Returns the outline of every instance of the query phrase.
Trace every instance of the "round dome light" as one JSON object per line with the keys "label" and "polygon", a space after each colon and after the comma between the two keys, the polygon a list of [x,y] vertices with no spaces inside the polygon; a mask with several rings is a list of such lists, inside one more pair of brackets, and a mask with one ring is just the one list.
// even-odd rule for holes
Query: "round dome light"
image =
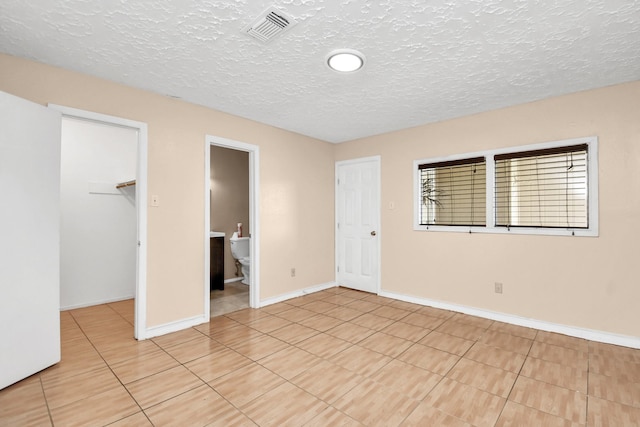
{"label": "round dome light", "polygon": [[326,59],[326,63],[332,70],[344,73],[354,72],[362,68],[365,62],[365,57],[361,52],[351,49],[340,49],[330,52]]}

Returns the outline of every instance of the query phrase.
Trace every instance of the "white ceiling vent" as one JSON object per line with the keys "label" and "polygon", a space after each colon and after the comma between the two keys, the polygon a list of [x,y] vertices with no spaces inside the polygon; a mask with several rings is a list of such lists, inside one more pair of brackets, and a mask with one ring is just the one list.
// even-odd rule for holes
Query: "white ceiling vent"
{"label": "white ceiling vent", "polygon": [[267,43],[277,36],[287,31],[298,23],[297,21],[285,13],[274,7],[268,7],[257,19],[242,30],[243,32],[264,43]]}

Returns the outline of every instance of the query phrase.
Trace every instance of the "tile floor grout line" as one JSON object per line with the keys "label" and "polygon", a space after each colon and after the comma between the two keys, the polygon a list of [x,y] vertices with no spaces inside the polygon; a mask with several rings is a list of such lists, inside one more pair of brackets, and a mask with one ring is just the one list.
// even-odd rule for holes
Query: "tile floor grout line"
{"label": "tile floor grout line", "polygon": [[[240,408],[238,407],[232,402],[219,392],[210,384],[206,382],[205,383],[206,385],[217,394],[224,400],[232,407],[234,408],[245,416],[255,424],[259,426],[259,424],[255,421],[246,413]],[[263,394],[255,398],[261,397]],[[246,403],[248,404],[252,401]]]}
{"label": "tile floor grout line", "polygon": [[[145,411],[161,404],[177,397],[183,395],[203,386],[206,386],[210,388],[222,398],[233,406],[230,401],[229,401],[201,377],[187,367],[186,364],[198,359],[209,356],[212,352],[202,356],[188,361],[184,363],[181,362],[172,355],[162,346],[157,343],[154,343],[170,357],[174,359],[177,363],[201,381],[203,383],[170,397],[151,406],[141,410],[153,426],[153,423]],[[232,351],[234,350],[222,343],[196,329],[196,327],[190,327],[215,342]],[[173,346],[169,346],[169,348],[198,339],[196,338],[191,340],[187,340]],[[169,368],[150,375],[145,378],[161,373],[174,368]]]}
{"label": "tile floor grout line", "polygon": [[[181,396],[194,390],[198,388],[208,384],[198,377],[199,380],[203,383],[183,391],[177,394],[167,398],[161,401],[159,401],[150,406],[149,406],[140,410],[149,418],[146,412],[148,410],[164,403],[177,397]],[[137,400],[136,403],[138,403]]]}
{"label": "tile floor grout line", "polygon": [[[504,398],[504,403],[500,412],[496,418],[494,425],[497,423],[505,408],[508,401],[508,397],[516,382],[519,375],[517,375],[515,380],[511,387],[510,392],[506,397],[499,396],[487,391],[468,384],[462,383],[452,378],[446,376],[461,362],[464,357],[476,343],[479,343],[484,335],[484,333],[481,336],[474,340],[474,344],[469,347],[463,355],[458,355],[451,353],[445,351],[445,352],[459,357],[455,364],[445,373],[443,374],[441,378],[438,382],[425,397],[422,401],[424,401],[429,394],[446,378],[452,381],[465,385],[467,385],[477,390],[488,393],[499,398]],[[448,415],[454,416],[457,420],[461,418],[456,417],[452,414]],[[484,332],[487,332],[490,329],[487,327]],[[487,365],[481,362],[477,362],[485,365],[486,366],[490,366],[492,365]],[[465,338],[450,335],[458,338],[465,339]],[[443,332],[439,332],[442,334],[446,334]],[[432,330],[427,336],[431,334]],[[469,326],[474,326],[473,324]],[[467,360],[472,360],[471,358]],[[460,421],[467,422],[462,420]],[[521,367],[520,369],[522,369],[522,365]],[[451,320],[454,321],[456,320]],[[462,322],[457,322],[460,323]],[[439,350],[442,351],[444,350]],[[524,366],[524,361],[523,364]]]}
{"label": "tile floor grout line", "polygon": [[[515,380],[511,386],[510,390],[505,399],[505,403],[502,408],[496,420],[496,424],[501,417],[508,402],[510,401],[509,398],[513,392],[515,385],[520,377],[525,364],[530,354],[533,347],[533,343],[535,342],[535,338],[537,335],[537,330],[533,339],[531,339],[531,344],[519,369]],[[540,410],[535,408],[531,409]],[[512,401],[516,403],[518,402]]]}
{"label": "tile floor grout line", "polygon": [[[443,381],[446,377],[447,373],[457,365],[462,358],[461,355],[459,359],[452,367],[448,372],[442,375],[438,374],[427,369],[424,370],[431,373],[440,377],[440,378],[429,391],[425,395],[419,402],[419,403],[403,420],[399,425],[403,423],[409,418],[422,402],[424,402],[427,398]],[[403,352],[397,356],[396,361],[403,354],[407,352],[411,348],[415,345],[423,345],[416,341],[408,348]],[[436,330],[430,330],[421,340],[425,338]],[[451,414],[447,414],[463,422],[466,422]],[[408,363],[412,366],[416,366],[415,365]],[[406,361],[402,363],[407,363]]]}
{"label": "tile floor grout line", "polygon": [[[257,425],[260,425],[245,412],[228,399],[211,385],[210,382],[207,382],[194,372],[187,367],[183,366],[188,370],[201,380],[201,381],[233,407],[240,412]],[[233,348],[212,338],[213,337],[208,336],[211,340],[215,341],[229,350],[251,361],[247,366],[254,364],[258,365],[283,379],[285,382],[289,382],[288,380],[275,372],[272,371],[263,365],[257,360],[254,360],[239,352]],[[245,403],[245,406],[266,394],[268,390],[253,399]],[[229,375],[246,366],[241,366],[236,369],[217,378]],[[201,357],[206,357],[213,353],[210,353]],[[186,363],[199,359],[200,358],[196,358]],[[271,355],[269,355],[258,360],[261,360]],[[259,331],[257,331],[264,335],[268,335]],[[224,317],[229,317],[225,313]],[[243,325],[249,327],[249,325]],[[273,354],[278,353],[276,352],[272,353]],[[252,329],[257,330],[253,328]]]}
{"label": "tile floor grout line", "polygon": [[[636,379],[635,369],[631,374],[623,374],[621,369],[625,369],[629,360],[633,363],[637,363],[639,360],[636,353],[631,353],[631,358],[628,357],[627,353],[617,352],[613,353],[613,348],[596,346],[593,342],[588,340],[575,341],[572,339],[564,339],[564,337],[557,334],[536,330],[531,338],[527,331],[513,330],[501,330],[498,328],[498,322],[491,322],[485,327],[481,326],[482,334],[478,335],[472,339],[463,338],[457,335],[467,335],[468,337],[475,328],[478,328],[477,323],[474,323],[473,319],[462,316],[454,318],[455,313],[452,313],[445,319],[436,314],[428,314],[428,312],[420,312],[421,315],[436,317],[441,320],[438,324],[437,329],[450,322],[455,322],[469,327],[467,332],[464,329],[451,329],[456,335],[401,321],[412,313],[419,313],[420,307],[397,319],[389,318],[386,315],[398,315],[401,312],[383,311],[374,314],[373,312],[384,307],[391,307],[404,310],[406,309],[389,305],[392,303],[384,300],[370,300],[368,295],[363,298],[360,294],[360,298],[351,298],[349,290],[342,293],[346,304],[337,304],[338,299],[335,299],[338,294],[328,292],[321,297],[308,301],[301,305],[282,306],[284,310],[281,312],[296,309],[305,310],[300,312],[293,311],[291,315],[298,320],[295,321],[278,316],[278,313],[256,310],[256,314],[251,314],[254,309],[234,317],[226,317],[229,322],[222,320],[223,325],[213,329],[191,327],[201,334],[193,334],[183,335],[187,338],[186,341],[181,341],[180,339],[167,347],[165,347],[151,340],[155,348],[162,350],[165,355],[168,355],[177,364],[198,378],[198,385],[168,398],[146,409],[155,408],[156,406],[189,392],[205,384],[237,412],[239,417],[246,417],[246,420],[260,425],[213,387],[214,380],[207,382],[193,371],[191,371],[186,365],[194,361],[215,354],[217,351],[230,350],[235,354],[249,360],[247,365],[242,366],[255,366],[264,369],[282,380],[276,387],[265,387],[265,391],[250,402],[243,404],[243,408],[249,408],[249,405],[252,405],[252,414],[257,415],[253,409],[264,406],[261,402],[258,406],[252,404],[257,399],[261,399],[266,394],[287,383],[289,383],[287,387],[293,386],[296,389],[306,393],[324,404],[326,407],[311,419],[305,421],[304,424],[310,424],[317,418],[318,420],[329,419],[328,417],[337,417],[346,421],[348,419],[359,422],[359,418],[355,418],[333,405],[346,395],[350,393],[366,380],[373,381],[374,384],[384,384],[374,379],[377,373],[391,364],[412,348],[415,348],[416,344],[424,345],[427,348],[434,349],[456,357],[455,363],[441,375],[416,365],[411,365],[431,374],[441,376],[421,399],[413,399],[418,402],[418,405],[422,404],[429,396],[437,396],[433,394],[435,389],[440,386],[445,378],[457,383],[458,381],[447,377],[461,363],[462,358],[474,361],[468,357],[476,344],[481,343],[485,336],[489,336],[489,333],[499,333],[491,340],[494,343],[488,347],[504,350],[504,354],[496,353],[499,356],[496,361],[497,366],[489,365],[485,362],[476,362],[489,367],[498,368],[503,371],[509,373],[509,377],[515,373],[515,379],[506,393],[504,403],[497,414],[495,422],[490,425],[497,425],[501,420],[513,419],[514,415],[527,416],[538,411],[545,420],[547,416],[555,417],[559,420],[567,420],[574,423],[575,416],[585,417],[585,426],[589,426],[589,407],[598,408],[596,394],[592,396],[589,393],[590,383],[596,384],[596,374],[593,371],[599,362],[603,367],[607,379],[616,379],[618,376],[627,375],[620,378],[627,378],[630,375],[632,379]],[[336,366],[342,366],[334,363],[335,357],[349,350],[357,354],[356,350],[360,348],[369,350],[371,353],[362,353],[362,358],[367,354],[383,356],[385,359],[383,366],[379,366],[375,371],[362,376],[357,371],[348,370],[355,373],[361,379],[355,384],[335,399],[332,397],[334,404],[330,403],[319,396],[307,390],[302,385],[298,385],[292,381],[299,375],[302,375],[315,365],[310,365],[306,356],[302,358],[299,366],[285,371],[278,369],[278,365],[283,362],[278,362],[278,358],[273,359],[277,363],[269,368],[263,364],[267,363],[267,359],[280,352],[288,349],[295,349],[300,352],[311,355],[318,359],[311,360],[321,360]],[[71,312],[64,316],[65,332],[69,334],[65,342],[72,347],[67,347],[68,352],[70,349],[80,349],[82,353],[78,353],[82,358],[74,358],[67,367],[74,368],[70,377],[81,374],[73,374],[79,368],[73,364],[77,359],[83,372],[87,370],[83,366],[92,366],[93,363],[89,364],[85,362],[93,361],[93,353],[95,352],[99,359],[97,359],[106,364],[112,374],[115,376],[119,384],[124,387],[131,399],[133,399],[140,411],[150,423],[153,425],[145,409],[142,408],[136,399],[131,394],[118,375],[117,376],[112,366],[98,349],[94,339],[89,337],[89,332],[106,351],[105,355],[111,359],[112,348],[119,348],[120,343],[125,344],[119,323],[114,328],[103,328],[103,326],[108,326],[109,319],[116,319],[123,322],[123,326],[132,324],[126,318],[123,309],[126,308],[125,304],[115,307],[111,303],[106,304],[110,310],[97,310],[94,316],[91,311],[79,311],[75,314]],[[576,406],[572,413],[574,418],[568,418],[570,414],[568,413],[561,415],[544,411],[539,404],[523,404],[509,399],[514,396],[515,386],[519,379],[530,379],[523,374],[526,362],[537,364],[539,360],[550,365],[548,365],[551,369],[555,370],[555,365],[567,370],[563,371],[558,384],[575,384],[576,377],[572,374],[575,368],[578,375],[584,366],[583,353],[584,343],[588,344],[586,348],[586,390],[584,402],[572,406]],[[268,337],[276,340],[282,344],[281,350],[272,351],[272,346],[262,347],[257,352],[252,351],[246,354],[253,354],[252,358],[235,349],[244,342],[251,341],[253,338],[244,338],[232,347],[212,337],[219,331],[230,330],[237,326],[244,326],[247,331],[252,331],[250,335],[255,337]],[[320,335],[334,338],[340,342],[344,341],[347,347],[339,351],[335,354],[320,356],[299,346],[304,342]],[[166,350],[170,350],[176,346],[191,342],[200,338],[203,335],[210,339],[212,343],[215,343],[213,352],[210,347],[203,349],[209,351],[205,354],[191,360],[192,354],[197,354],[202,348],[193,346],[193,353],[180,352],[186,356],[180,356],[181,360],[185,360],[183,363],[174,357]],[[323,304],[304,308],[315,302],[326,302],[347,309],[341,313],[337,311],[335,314],[344,318],[329,316],[335,321],[325,322],[321,329],[309,325],[308,319],[318,315],[327,315],[322,311],[313,311],[323,309]],[[264,319],[268,322],[269,318],[280,318],[286,320],[288,323],[265,333],[254,327],[260,327],[259,320]],[[572,390],[566,387],[555,384],[555,379],[548,376],[539,376],[547,380],[543,382],[532,377],[533,380],[540,381],[540,387],[545,387],[539,390],[547,391],[547,385],[559,388],[558,391],[564,394],[570,392],[581,394],[580,390]],[[40,393],[47,408],[47,412],[51,425],[54,425],[50,403],[45,393],[43,376],[40,373],[38,375],[39,388],[34,388],[33,391]],[[470,422],[476,415],[469,417],[467,420],[455,416],[447,411],[453,412],[453,407],[439,405],[438,408],[425,404],[430,410],[438,411],[442,416],[452,417],[463,422]],[[394,356],[384,353],[385,350],[393,354],[392,343],[395,341],[389,339],[385,347],[384,338],[393,337],[402,340],[403,346],[410,343],[409,347]],[[527,353],[517,353],[517,358],[507,352],[514,346],[521,347],[524,341],[515,340],[515,338],[529,341]],[[394,325],[404,325],[413,327],[402,331],[402,326],[394,331],[405,334],[406,337],[412,337],[410,340],[401,336],[397,336],[382,331]],[[299,334],[286,333],[285,329],[292,326],[308,328],[308,329],[300,329],[305,335],[308,332],[313,334],[300,341]],[[341,334],[343,331],[348,334],[344,336],[353,336],[354,341],[346,341],[327,332],[339,327],[343,329],[335,332]],[[610,402],[616,405],[624,405],[634,409],[638,408],[638,405],[629,405],[621,403],[619,398],[601,398],[604,406],[604,402]],[[355,335],[348,333],[348,325],[357,326],[368,332],[357,333]],[[503,369],[504,366],[514,366],[514,362],[521,359],[522,362],[516,372]],[[395,390],[400,394],[410,396],[408,393],[410,389],[396,388],[395,385],[388,386],[390,390]],[[372,346],[378,349],[370,348],[361,344],[373,336],[379,336],[380,340],[371,340]],[[101,330],[112,330],[115,331],[113,343],[116,347],[110,346],[109,335]],[[482,388],[478,388],[482,384],[478,383],[478,386],[469,385],[461,382],[460,384],[497,396]],[[435,336],[429,341],[429,344],[421,344],[421,341],[433,334],[433,331],[443,335]],[[127,357],[123,362],[126,362],[135,358],[135,356],[129,356],[129,350],[134,350],[124,346],[123,348]],[[357,407],[343,407],[364,420],[363,415],[358,415]],[[413,408],[414,409],[401,420],[400,423],[407,421],[419,406]],[[229,375],[229,381],[233,381],[234,372],[243,367],[239,367],[223,375]],[[118,420],[109,421],[109,423],[116,423],[135,414],[120,416]],[[482,357],[482,360],[491,361],[491,355],[495,353],[488,353]],[[508,402],[515,403],[516,406],[510,407],[510,411],[504,412]],[[143,360],[146,358],[146,347],[141,348],[142,356],[138,356]],[[605,364],[601,359],[606,360],[610,354],[614,356],[614,362],[607,361]],[[284,378],[285,372],[290,372],[295,374],[291,379]],[[357,310],[346,305],[353,304],[355,306],[360,300],[361,303]],[[581,389],[584,387],[584,377],[577,385]],[[417,420],[425,414],[416,414],[411,420]],[[465,350],[463,340],[472,342]],[[354,312],[359,312],[360,314],[345,321]],[[534,349],[534,345],[543,344],[551,347],[537,347]],[[379,307],[371,309],[372,306],[364,303],[377,304]],[[324,326],[338,322],[327,330]],[[614,363],[616,359],[621,362],[609,367],[611,363]],[[365,323],[370,326],[363,326],[355,322]],[[359,367],[349,364],[353,369],[359,369]],[[332,413],[321,414],[325,413],[329,407]],[[308,317],[302,318],[302,314],[306,312]],[[444,341],[437,341],[435,338],[441,337]],[[387,369],[387,373],[393,375],[393,371]],[[600,358],[599,354],[606,354],[606,357]],[[421,336],[420,331],[426,331],[424,336]],[[90,368],[88,372],[101,368]],[[358,394],[356,393],[351,396],[357,399]],[[442,350],[434,344],[449,350]],[[158,374],[158,372],[145,376],[144,379],[151,375]],[[321,379],[323,370],[318,372]],[[267,331],[270,323],[265,323]],[[266,339],[260,344],[269,343]],[[608,416],[616,417],[615,412]],[[615,410],[618,406],[609,406]],[[575,413],[575,409],[584,409]],[[62,375],[60,378],[66,378],[67,375]],[[573,357],[577,353],[578,360]],[[614,389],[622,391],[626,388]],[[324,397],[329,398],[330,395],[325,394]],[[595,412],[590,415],[599,414],[600,412]],[[275,334],[282,336],[283,338],[279,338]],[[383,328],[378,325],[385,324]],[[516,412],[511,411],[517,407]],[[280,344],[275,344],[280,349]],[[317,351],[322,353],[322,348]],[[302,369],[300,372],[296,372],[298,369]],[[535,372],[528,375],[536,375]],[[382,381],[382,377],[376,377]],[[634,384],[634,381],[626,381]],[[282,395],[282,389],[278,393]],[[246,348],[240,349],[245,352]],[[269,352],[263,356],[262,353]],[[242,322],[235,319],[242,319]],[[367,337],[361,338],[364,334]],[[219,370],[215,369],[214,374]],[[255,418],[260,421],[262,418]],[[386,315],[381,315],[380,313],[385,313]],[[87,343],[90,347],[85,347]],[[590,402],[592,397],[594,402]],[[462,353],[456,354],[455,351]],[[76,347],[76,341],[79,347]],[[110,314],[104,312],[109,311]],[[414,337],[418,337],[416,341]],[[545,353],[545,349],[549,351]],[[396,384],[392,382],[388,384]],[[251,326],[252,323],[256,326]],[[282,372],[282,375],[277,372]],[[235,342],[234,340],[228,342]],[[553,383],[547,381],[554,381]],[[233,338],[233,334],[230,335]],[[601,410],[604,411],[604,407]]]}
{"label": "tile floor grout line", "polygon": [[[240,412],[257,425],[259,426],[259,424],[245,412],[241,408],[237,406],[216,389],[209,382],[205,382],[201,377],[194,373],[200,379],[215,392],[229,404]],[[274,374],[278,376],[286,382],[290,382],[288,380],[277,373],[271,370],[263,365],[258,361],[250,358],[240,353],[234,349],[223,344],[227,349],[228,349],[252,361],[247,366],[254,364],[256,364]],[[263,396],[271,390],[262,393],[244,404],[245,408],[247,406],[252,402],[258,399]],[[229,375],[245,366],[242,366],[226,374],[219,377],[218,378]],[[266,356],[259,360],[261,360],[270,356]],[[276,388],[280,386],[279,384]],[[271,354],[278,353],[276,352]]]}
{"label": "tile floor grout line", "polygon": [[42,378],[39,371],[38,376],[38,380],[41,388],[41,392],[46,406],[49,419],[52,426],[54,426],[54,424],[51,409],[48,400],[44,391],[44,387],[43,383]]}
{"label": "tile floor grout line", "polygon": [[[318,400],[322,402],[326,403],[327,407],[331,407],[339,412],[344,413],[344,412],[333,406],[333,404],[325,400],[320,397],[313,394],[301,387],[294,383],[290,380],[281,376],[281,375],[258,362],[254,362],[259,364],[265,369],[278,376],[288,383],[302,391],[312,396]],[[336,397],[336,401],[341,397],[347,394],[352,390],[363,382],[366,379],[363,375],[363,381],[361,381],[357,384],[347,390],[341,395]],[[312,367],[310,367],[297,374],[293,379],[312,369]],[[257,397],[251,401],[252,402],[267,393],[263,393],[263,394]],[[326,359],[322,359],[330,363],[334,364]],[[313,420],[309,420],[306,424]],[[247,402],[247,406],[250,403],[250,402]],[[280,385],[276,386],[280,388]],[[305,350],[299,349],[303,351]],[[320,414],[316,415],[319,416]]]}
{"label": "tile floor grout line", "polygon": [[[74,313],[70,313],[87,340],[89,342],[96,352],[106,365],[112,374],[120,384],[142,412],[144,413],[143,409],[139,403],[134,397],[129,390],[114,371],[110,363],[109,364],[102,354],[97,348],[93,342],[86,333],[80,324],[79,320],[77,320],[73,314]],[[135,414],[131,414],[113,422],[119,421]],[[117,315],[118,313],[110,307]]]}
{"label": "tile floor grout line", "polygon": [[[107,306],[112,310],[119,316],[129,324],[133,327],[136,327],[127,319],[118,311],[113,308],[111,304],[113,304],[121,301],[117,301],[115,302],[107,303]],[[134,296],[134,300],[135,302],[135,298]]]}
{"label": "tile floor grout line", "polygon": [[587,349],[587,388],[586,393],[585,416],[585,427],[589,427],[589,416],[588,418],[589,410],[590,397],[589,390],[589,383],[591,375],[591,350],[592,346],[591,342],[588,342]]}
{"label": "tile floor grout line", "polygon": [[[501,332],[506,334],[507,335],[511,335],[516,337],[528,339],[530,340],[532,344],[536,341],[535,336],[531,338],[522,337],[519,335],[514,335],[509,332]],[[337,319],[342,321],[344,323],[340,323],[342,324],[350,322],[362,316],[362,313],[361,315],[354,317],[354,318],[347,321],[337,318]],[[491,322],[487,327],[483,328],[485,332],[490,330],[492,325],[496,322]],[[530,345],[528,351],[525,356],[525,360],[530,357],[534,357],[529,355],[532,347]],[[394,323],[386,326],[390,326],[402,320],[400,319],[396,320],[394,319],[390,319],[384,316],[380,316],[390,320],[394,320]],[[353,345],[358,345],[356,344],[360,343],[366,339],[367,338],[363,338],[356,342],[349,342]],[[312,301],[305,304],[296,307],[304,309],[304,306],[307,305],[311,304],[315,301]],[[521,366],[516,378],[521,375],[521,372],[524,365],[524,362]],[[456,364],[460,361],[460,359],[464,357],[465,354],[467,354],[471,347],[462,355],[458,357],[460,357],[460,358]],[[475,326],[474,325],[468,322],[461,321],[463,322],[457,322],[460,323],[468,325],[473,326]],[[270,333],[285,328],[286,326],[282,327],[268,333],[266,333],[270,335]],[[361,312],[364,314],[369,313],[373,311],[375,311],[375,309],[364,312]],[[450,316],[449,319],[444,320],[439,326],[443,324],[453,316]],[[360,300],[354,300],[354,301],[347,304],[347,306],[354,303],[355,302]],[[382,331],[372,330],[374,334]],[[445,375],[449,372],[456,366],[454,365]],[[432,330],[425,336],[428,336],[434,330]],[[473,342],[476,343],[481,341],[478,339]],[[322,313],[314,312],[314,315],[320,314]],[[510,395],[514,385],[515,385],[515,381],[514,384],[511,389],[509,395]],[[323,332],[325,332],[325,333],[332,329],[336,328],[335,327]],[[292,320],[292,323],[301,324],[298,322],[293,322]],[[387,355],[383,353],[378,353],[383,355],[388,356]],[[505,401],[509,400],[505,397]],[[357,311],[361,311],[362,310],[356,309]],[[319,299],[320,302],[323,299]],[[413,344],[414,344],[418,342],[413,342]],[[397,356],[398,357],[403,353]],[[314,310],[310,310],[308,311],[312,311]],[[336,327],[338,326],[340,325],[336,325]],[[497,331],[495,332],[499,332],[501,331]],[[537,336],[537,332],[536,330],[536,334]],[[405,315],[403,318],[406,317]]]}

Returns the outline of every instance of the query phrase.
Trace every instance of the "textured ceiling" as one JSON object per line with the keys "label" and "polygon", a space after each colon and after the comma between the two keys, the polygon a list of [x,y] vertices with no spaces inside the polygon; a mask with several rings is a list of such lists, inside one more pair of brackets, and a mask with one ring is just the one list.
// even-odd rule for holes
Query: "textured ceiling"
{"label": "textured ceiling", "polygon": [[[201,0],[1,0],[0,5],[0,52],[43,62],[171,96],[331,142],[340,142],[558,95],[640,79],[640,1],[608,0],[406,0],[386,1],[324,0],[225,1]],[[293,16],[299,23],[289,31],[265,45],[242,33],[241,29],[271,5]],[[342,75],[329,70],[323,61],[328,52],[337,48],[356,48],[367,56],[367,64],[360,72]]]}

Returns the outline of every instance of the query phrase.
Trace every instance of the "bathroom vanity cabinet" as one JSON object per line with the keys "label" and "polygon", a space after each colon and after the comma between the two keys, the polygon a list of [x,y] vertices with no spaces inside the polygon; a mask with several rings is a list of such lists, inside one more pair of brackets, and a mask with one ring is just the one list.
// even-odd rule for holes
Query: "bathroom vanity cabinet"
{"label": "bathroom vanity cabinet", "polygon": [[210,237],[210,290],[224,290],[224,237],[220,236],[221,237]]}

